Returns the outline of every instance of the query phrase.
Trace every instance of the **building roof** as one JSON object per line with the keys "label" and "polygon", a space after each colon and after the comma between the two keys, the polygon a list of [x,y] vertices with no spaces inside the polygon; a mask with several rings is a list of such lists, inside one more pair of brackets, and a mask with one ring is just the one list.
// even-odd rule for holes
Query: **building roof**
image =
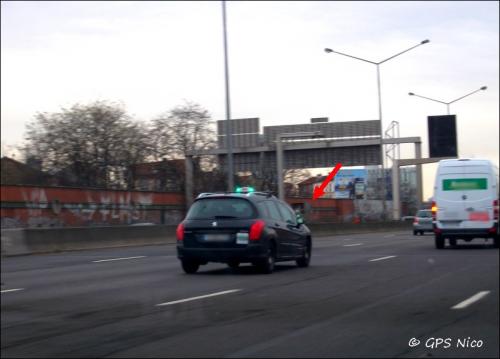
{"label": "building roof", "polygon": [[328,177],[326,176],[316,176],[305,180],[299,183],[298,186],[310,185],[311,184],[321,183]]}
{"label": "building roof", "polygon": [[131,166],[132,170],[139,176],[155,176],[162,170],[173,170],[177,172],[184,173],[185,169],[185,159],[175,159],[173,160],[165,160],[153,162],[139,163]]}
{"label": "building roof", "polygon": [[1,184],[16,185],[56,185],[58,181],[56,177],[47,173],[32,167],[26,164],[8,157],[1,157]]}

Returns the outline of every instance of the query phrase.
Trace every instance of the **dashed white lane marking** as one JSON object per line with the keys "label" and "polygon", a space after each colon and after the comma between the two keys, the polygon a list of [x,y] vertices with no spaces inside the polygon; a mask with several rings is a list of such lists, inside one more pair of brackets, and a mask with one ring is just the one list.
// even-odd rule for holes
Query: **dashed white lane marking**
{"label": "dashed white lane marking", "polygon": [[396,257],[397,256],[385,256],[387,257],[383,257],[370,260],[371,261],[379,261],[392,258]]}
{"label": "dashed white lane marking", "polygon": [[144,258],[147,256],[134,256],[136,257],[132,257],[116,258],[110,259],[98,260],[92,261],[95,263],[104,262],[115,261],[124,260],[135,259]]}
{"label": "dashed white lane marking", "polygon": [[176,304],[195,300],[202,299],[210,297],[218,296],[226,294],[234,293],[242,290],[240,289],[232,289],[234,290],[229,290],[200,296],[184,299],[168,302],[158,304],[155,306],[164,306]]}
{"label": "dashed white lane marking", "polygon": [[15,289],[1,290],[0,293],[3,293],[1,294],[11,292],[21,291],[25,289],[23,288],[19,288]]}
{"label": "dashed white lane marking", "polygon": [[353,244],[343,245],[345,247],[359,246],[364,244],[362,243],[355,243],[357,244]]}
{"label": "dashed white lane marking", "polygon": [[490,293],[490,291],[482,291],[463,301],[452,307],[450,308],[453,309],[463,309],[467,307],[477,301],[481,299]]}

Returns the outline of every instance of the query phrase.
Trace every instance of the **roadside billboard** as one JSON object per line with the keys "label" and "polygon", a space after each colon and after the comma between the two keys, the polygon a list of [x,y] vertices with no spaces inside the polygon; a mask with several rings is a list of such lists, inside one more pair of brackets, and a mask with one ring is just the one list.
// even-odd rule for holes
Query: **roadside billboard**
{"label": "roadside billboard", "polygon": [[330,189],[331,192],[333,192],[333,198],[340,199],[364,199],[365,195],[366,185],[366,169],[341,169],[337,174],[332,182]]}

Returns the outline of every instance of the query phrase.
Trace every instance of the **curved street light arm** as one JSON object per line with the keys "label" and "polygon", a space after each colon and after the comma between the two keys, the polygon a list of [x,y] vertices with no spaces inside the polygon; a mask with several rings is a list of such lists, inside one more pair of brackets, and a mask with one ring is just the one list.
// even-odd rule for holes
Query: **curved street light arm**
{"label": "curved street light arm", "polygon": [[486,86],[483,86],[483,87],[463,96],[456,99],[448,103],[449,104],[453,103],[464,98],[473,94],[482,90],[486,90]]}
{"label": "curved street light arm", "polygon": [[405,53],[417,47],[427,43],[429,42],[429,40],[425,40],[416,45],[403,51],[392,56],[384,60],[377,63],[377,64],[381,64],[387,61]]}
{"label": "curved street light arm", "polygon": [[372,61],[371,61],[361,58],[350,55],[336,51],[333,50],[328,48],[325,48],[325,52],[330,53],[332,52],[338,54],[348,57],[356,59],[362,61],[377,65],[377,63]]}
{"label": "curved street light arm", "polygon": [[448,105],[449,103],[442,101],[438,100],[423,96],[415,94],[416,93],[409,93],[409,95],[423,98],[429,100],[437,102]]}

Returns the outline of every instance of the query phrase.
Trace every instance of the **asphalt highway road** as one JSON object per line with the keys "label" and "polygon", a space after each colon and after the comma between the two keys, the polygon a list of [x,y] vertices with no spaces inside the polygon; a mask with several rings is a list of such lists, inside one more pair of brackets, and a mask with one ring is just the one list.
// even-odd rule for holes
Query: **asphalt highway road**
{"label": "asphalt highway road", "polygon": [[434,249],[433,235],[415,236],[406,231],[315,238],[310,268],[299,268],[292,262],[280,262],[272,275],[258,274],[249,264],[233,270],[222,264],[209,264],[194,275],[183,274],[173,245],[134,247],[3,258],[1,266],[1,357],[242,357],[499,357],[499,251],[483,241],[459,242],[458,248]]}

